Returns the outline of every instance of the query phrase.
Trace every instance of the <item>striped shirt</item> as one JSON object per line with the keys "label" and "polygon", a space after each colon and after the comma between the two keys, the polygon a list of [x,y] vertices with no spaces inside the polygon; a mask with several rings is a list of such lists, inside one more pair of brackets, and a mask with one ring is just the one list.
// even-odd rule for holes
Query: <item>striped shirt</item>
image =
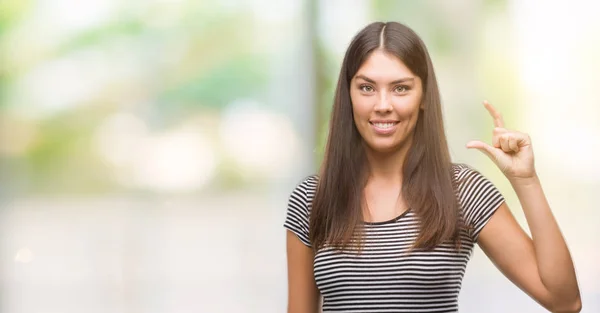
{"label": "striped shirt", "polygon": [[[392,220],[372,223],[364,222],[363,241],[363,249],[360,254],[347,251],[339,251],[326,247],[316,252],[314,259],[314,279],[323,298],[323,312],[458,312],[458,298],[467,265],[480,232],[496,210],[504,201],[503,196],[491,182],[478,172],[464,165],[455,165],[455,178],[461,182],[458,187],[458,196],[463,216],[468,227],[461,231],[461,250],[456,250],[451,243],[442,243],[430,251],[408,251],[419,233],[417,215],[410,209]],[[293,191],[289,199],[284,227],[292,232],[306,245],[310,247],[309,236],[309,216],[318,181],[317,176],[310,176],[299,184]]]}

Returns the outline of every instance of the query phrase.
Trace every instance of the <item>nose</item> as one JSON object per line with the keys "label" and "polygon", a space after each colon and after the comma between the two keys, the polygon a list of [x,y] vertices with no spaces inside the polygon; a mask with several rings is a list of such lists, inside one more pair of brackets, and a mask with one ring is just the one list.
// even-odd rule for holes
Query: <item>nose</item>
{"label": "nose", "polygon": [[375,111],[383,113],[387,113],[392,111],[392,107],[390,97],[385,93],[381,93],[379,97],[375,106]]}

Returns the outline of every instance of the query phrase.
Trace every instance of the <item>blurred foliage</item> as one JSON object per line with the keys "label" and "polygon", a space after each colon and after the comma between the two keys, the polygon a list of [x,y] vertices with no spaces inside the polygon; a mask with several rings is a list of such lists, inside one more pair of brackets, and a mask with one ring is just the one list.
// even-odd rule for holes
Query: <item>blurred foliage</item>
{"label": "blurred foliage", "polygon": [[0,1],[0,36],[7,32],[10,28],[21,20],[25,15],[27,11],[31,8],[32,2],[33,1],[24,0],[20,1]]}
{"label": "blurred foliage", "polygon": [[159,99],[159,103],[169,106],[173,104],[183,105],[193,109],[198,107],[219,108],[223,108],[228,104],[241,97],[246,97],[256,99],[263,99],[266,91],[264,87],[268,82],[265,69],[268,65],[267,60],[260,56],[250,55],[243,55],[236,58],[230,59],[213,67],[199,71],[197,77],[190,79],[184,83],[176,85],[170,90],[165,91]]}
{"label": "blurred foliage", "polygon": [[[101,90],[91,99],[36,121],[39,137],[19,162],[25,164],[27,180],[35,190],[109,190],[116,187],[113,177],[107,174],[107,167],[91,147],[95,132],[108,116],[120,111],[132,112],[148,122],[151,129],[157,131],[179,125],[192,117],[206,113],[218,119],[219,113],[238,99],[250,99],[262,105],[269,105],[270,68],[273,55],[260,40],[257,17],[252,10],[227,8],[220,3],[184,1],[178,9],[163,3],[123,5],[105,23],[81,30],[45,49],[37,58],[27,60],[27,64],[15,64],[6,52],[7,36],[32,18],[35,3],[28,1],[0,1],[0,109],[28,104],[8,102],[13,85],[32,71],[50,62],[71,57],[85,51],[97,51],[105,58],[134,57],[135,66],[142,66],[138,81],[118,81],[119,86],[97,86]],[[436,1],[399,1],[371,0],[369,6],[371,20],[403,22],[417,30],[437,57],[458,55],[467,48],[489,51],[483,38],[476,39],[480,46],[470,47],[451,26],[461,17],[447,16]],[[297,14],[309,14],[315,74],[314,86],[316,93],[315,114],[316,165],[321,162],[327,137],[329,121],[341,59],[319,40],[320,7],[319,0],[307,0],[309,11]],[[518,82],[508,66],[504,66],[507,57],[501,51],[474,61],[482,78],[482,92],[499,103],[512,103],[518,93]],[[219,154],[217,185],[235,188],[248,182],[248,178],[233,160]],[[479,4],[485,14],[492,14],[506,4],[506,0],[488,0]],[[472,105],[465,112],[466,119],[479,115],[479,105]],[[477,128],[487,129],[487,121],[476,120]],[[203,125],[212,136],[218,136],[212,126]],[[509,120],[513,111],[506,110],[505,114]],[[107,89],[116,94],[107,97]],[[38,29],[34,35],[38,36],[44,30]]]}
{"label": "blurred foliage", "polygon": [[95,128],[89,126],[99,124],[106,111],[101,106],[95,107],[86,107],[70,110],[54,118],[42,121],[38,128],[46,130],[34,147],[22,161],[28,162],[27,170],[31,176],[30,187],[39,192],[54,192],[69,191],[70,193],[95,192],[110,190],[112,186],[112,177],[108,175],[105,166],[95,152],[91,141]]}
{"label": "blurred foliage", "polygon": [[[98,51],[105,58],[115,57],[113,46],[117,43],[126,48],[117,51],[117,57],[124,52],[135,55],[144,67],[142,81],[126,83],[138,88],[144,107],[134,103],[123,104],[120,95],[130,98],[131,91],[118,89],[116,98],[102,95],[102,86],[97,86],[101,92],[85,102],[48,115],[36,122],[38,137],[30,149],[18,158],[23,167],[11,174],[26,177],[27,187],[39,192],[44,191],[96,192],[116,187],[113,176],[108,175],[108,169],[93,148],[93,136],[107,116],[122,110],[133,110],[149,119],[151,128],[174,126],[206,110],[219,112],[239,97],[252,98],[263,104],[268,82],[268,53],[259,50],[253,41],[256,21],[249,10],[223,10],[215,3],[189,1],[181,3],[180,11],[173,13],[178,18],[163,20],[165,11],[174,9],[161,3],[138,6],[121,6],[106,23],[82,30],[48,47],[42,56],[28,64],[15,65],[4,49],[0,49],[0,107],[13,108],[28,104],[9,102],[12,85],[37,68],[58,59],[67,59],[81,51]],[[7,44],[6,36],[33,17],[34,3],[27,1],[0,1],[0,48]],[[239,175],[227,175],[232,186],[240,183]],[[20,107],[19,111],[29,111],[41,109]],[[81,68],[82,79],[86,79],[85,74],[86,68]],[[44,29],[38,29],[36,36]]]}
{"label": "blurred foliage", "polygon": [[57,47],[55,50],[55,55],[64,55],[74,51],[85,49],[96,46],[96,47],[101,48],[103,44],[116,38],[122,38],[125,36],[134,40],[144,35],[147,31],[142,21],[136,18],[126,19],[128,20],[121,19],[118,21],[80,32]]}
{"label": "blurred foliage", "polygon": [[[372,13],[373,20],[388,21],[396,21],[407,25],[415,30],[427,43],[428,49],[442,55],[450,53],[456,41],[456,34],[453,34],[448,26],[449,21],[443,17],[445,17],[443,10],[436,10],[434,6],[439,6],[433,1],[417,1],[403,0],[399,1],[379,0],[373,0],[372,3],[373,8]],[[434,19],[435,23],[430,22]]]}
{"label": "blurred foliage", "polygon": [[8,67],[9,65],[9,59],[6,53],[7,49],[5,38],[7,33],[11,30],[14,25],[18,24],[20,20],[24,18],[31,5],[31,1],[24,0],[22,1],[0,1],[0,110],[7,106],[7,104],[5,100],[7,91],[7,86],[9,79]]}

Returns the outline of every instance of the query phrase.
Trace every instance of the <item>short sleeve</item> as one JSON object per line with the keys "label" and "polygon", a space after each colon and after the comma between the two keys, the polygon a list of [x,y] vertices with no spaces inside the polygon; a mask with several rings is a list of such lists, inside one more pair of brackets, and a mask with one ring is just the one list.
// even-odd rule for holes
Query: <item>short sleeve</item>
{"label": "short sleeve", "polygon": [[496,187],[495,185],[479,172],[465,165],[461,165],[458,174],[459,189],[458,196],[462,209],[462,214],[473,242],[477,242],[479,234],[484,227],[489,221],[495,212],[504,201],[504,197]]}
{"label": "short sleeve", "polygon": [[309,247],[311,247],[309,236],[309,217],[311,204],[316,188],[316,176],[310,176],[304,180],[294,188],[288,199],[286,217],[284,223],[284,227],[296,235],[301,241],[303,243]]}

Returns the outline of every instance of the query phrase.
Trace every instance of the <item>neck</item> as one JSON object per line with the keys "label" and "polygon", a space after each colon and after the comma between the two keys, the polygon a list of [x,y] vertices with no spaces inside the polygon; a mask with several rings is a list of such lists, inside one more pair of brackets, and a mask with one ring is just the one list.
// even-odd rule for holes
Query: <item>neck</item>
{"label": "neck", "polygon": [[377,181],[385,182],[388,184],[401,185],[403,177],[403,166],[407,156],[410,144],[405,144],[399,149],[392,152],[377,152],[367,148],[366,154],[369,165],[369,179]]}

